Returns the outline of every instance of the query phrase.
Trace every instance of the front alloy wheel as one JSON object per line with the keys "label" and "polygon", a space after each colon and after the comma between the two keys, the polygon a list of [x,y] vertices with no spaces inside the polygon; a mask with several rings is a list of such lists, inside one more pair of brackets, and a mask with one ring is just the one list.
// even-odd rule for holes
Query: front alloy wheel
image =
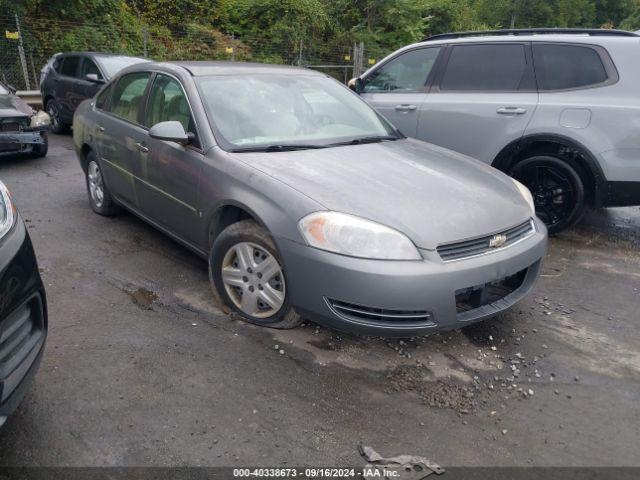
{"label": "front alloy wheel", "polygon": [[88,170],[87,174],[89,190],[92,202],[98,208],[102,208],[104,201],[104,185],[101,172],[99,167],[95,161],[91,161],[88,166]]}

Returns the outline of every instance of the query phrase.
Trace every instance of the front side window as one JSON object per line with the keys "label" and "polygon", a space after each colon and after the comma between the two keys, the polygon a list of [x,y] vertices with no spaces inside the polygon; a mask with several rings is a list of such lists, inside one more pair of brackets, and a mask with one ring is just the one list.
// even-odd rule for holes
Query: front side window
{"label": "front side window", "polygon": [[604,83],[608,80],[607,71],[598,52],[592,48],[587,46],[556,44],[540,44],[533,47],[536,63],[536,71],[540,90],[559,90],[583,88]]}
{"label": "front side window", "polygon": [[100,71],[94,61],[89,58],[83,58],[82,64],[80,78],[85,79],[87,74],[95,74],[99,79],[103,79],[101,74]]}
{"label": "front side window", "polygon": [[286,145],[323,146],[365,138],[398,138],[395,130],[362,99],[333,79],[314,75],[256,74],[255,75],[202,77],[198,79],[200,95],[210,120],[214,126],[225,148],[234,149],[257,148]]}
{"label": "front side window", "polygon": [[139,73],[134,73],[126,75],[119,79],[113,88],[110,110],[113,114],[118,116],[133,123],[138,123],[138,114],[150,76],[146,71]]}
{"label": "front side window", "polygon": [[103,110],[107,110],[108,103],[111,93],[113,90],[113,83],[99,93],[97,97],[96,104],[96,108]]}
{"label": "front side window", "polygon": [[424,48],[409,51],[390,61],[369,75],[364,86],[364,93],[389,92],[404,93],[422,91],[438,56],[440,48]]}
{"label": "front side window", "polygon": [[483,91],[487,92],[496,91],[509,92],[527,89],[533,89],[531,70],[527,62],[524,44],[489,44],[487,45],[457,45],[452,47],[448,63],[440,84],[440,91]]}
{"label": "front side window", "polygon": [[78,68],[80,61],[80,57],[74,56],[68,56],[70,57],[65,57],[62,66],[61,70],[61,74],[67,76],[72,77],[76,77],[78,72]]}

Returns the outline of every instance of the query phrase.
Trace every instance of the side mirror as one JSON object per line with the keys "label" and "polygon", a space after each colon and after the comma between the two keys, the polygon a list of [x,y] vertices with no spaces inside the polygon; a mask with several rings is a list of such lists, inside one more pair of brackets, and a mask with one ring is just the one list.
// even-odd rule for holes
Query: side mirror
{"label": "side mirror", "polygon": [[183,125],[177,121],[165,121],[156,124],[151,127],[149,131],[149,136],[152,138],[166,141],[170,141],[186,145],[190,142],[191,137],[184,129]]}
{"label": "side mirror", "polygon": [[85,75],[85,79],[90,82],[94,83],[103,84],[105,83],[105,80],[99,77],[96,73],[90,73]]}
{"label": "side mirror", "polygon": [[355,77],[357,78],[352,78],[348,83],[347,85],[350,89],[359,94],[363,91],[363,82],[361,78],[359,77]]}

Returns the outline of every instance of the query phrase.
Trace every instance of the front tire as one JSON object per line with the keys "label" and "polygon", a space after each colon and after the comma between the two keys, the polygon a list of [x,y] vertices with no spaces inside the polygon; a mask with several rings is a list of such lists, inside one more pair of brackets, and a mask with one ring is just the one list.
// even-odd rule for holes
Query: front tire
{"label": "front tire", "polygon": [[244,220],[228,226],[216,239],[211,250],[209,261],[209,274],[214,295],[248,322],[257,325],[280,329],[291,329],[301,324],[302,320],[289,303],[289,297],[281,258],[270,235],[253,220]]}
{"label": "front tire", "polygon": [[100,166],[98,163],[94,152],[89,152],[87,156],[87,167],[85,176],[90,205],[93,211],[98,214],[104,216],[113,216],[120,212],[120,207],[114,202],[109,190],[104,180]]}
{"label": "front tire", "polygon": [[577,223],[582,217],[586,210],[585,186],[578,167],[571,160],[550,156],[541,155],[527,158],[515,164],[509,173],[514,178],[529,188],[533,197],[537,215],[546,225],[550,234],[557,234]]}
{"label": "front tire", "polygon": [[48,136],[46,132],[42,132],[41,134],[43,139],[43,143],[41,144],[34,145],[32,153],[35,158],[41,158],[46,156],[48,152]]}
{"label": "front tire", "polygon": [[50,128],[53,133],[60,135],[67,133],[69,129],[69,125],[61,120],[60,115],[60,108],[57,102],[52,99],[47,103],[46,110],[49,115],[51,119],[51,124]]}

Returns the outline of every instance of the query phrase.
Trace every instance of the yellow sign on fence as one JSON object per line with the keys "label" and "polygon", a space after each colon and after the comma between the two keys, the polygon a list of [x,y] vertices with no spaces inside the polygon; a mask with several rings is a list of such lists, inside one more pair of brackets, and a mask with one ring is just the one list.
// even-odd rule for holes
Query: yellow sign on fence
{"label": "yellow sign on fence", "polygon": [[232,54],[234,51],[233,47],[226,47],[226,53],[228,54]]}
{"label": "yellow sign on fence", "polygon": [[6,29],[5,34],[6,38],[8,39],[19,40],[20,36],[18,31],[14,32],[8,31]]}

